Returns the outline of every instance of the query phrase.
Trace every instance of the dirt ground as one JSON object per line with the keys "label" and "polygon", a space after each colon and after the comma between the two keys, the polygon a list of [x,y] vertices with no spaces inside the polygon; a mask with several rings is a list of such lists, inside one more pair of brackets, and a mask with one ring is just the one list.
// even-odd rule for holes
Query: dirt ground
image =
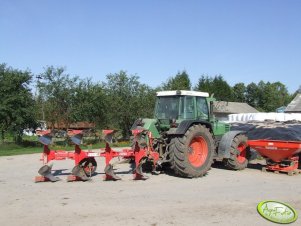
{"label": "dirt ground", "polygon": [[[254,166],[243,171],[231,171],[220,168],[213,167],[205,177],[196,179],[184,179],[163,174],[157,175],[151,175],[147,181],[132,181],[132,175],[128,172],[130,168],[128,164],[123,164],[116,167],[122,181],[102,181],[104,164],[103,159],[97,159],[98,164],[97,175],[87,182],[66,182],[66,178],[73,166],[72,160],[54,162],[53,170],[59,170],[61,181],[54,183],[34,183],[34,179],[41,164],[38,154],[0,157],[0,225],[110,225],[147,225],[151,226],[168,225],[274,225],[262,217],[256,211],[257,204],[264,200],[275,200],[284,202],[293,206],[300,215],[301,211],[301,175],[293,176],[270,173],[264,173]],[[299,219],[292,225],[300,225],[301,220]]]}

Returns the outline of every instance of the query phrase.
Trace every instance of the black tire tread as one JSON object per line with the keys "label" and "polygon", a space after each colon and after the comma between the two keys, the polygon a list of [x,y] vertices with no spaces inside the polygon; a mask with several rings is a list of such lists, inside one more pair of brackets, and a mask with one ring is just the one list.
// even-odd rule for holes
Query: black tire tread
{"label": "black tire tread", "polygon": [[248,151],[247,149],[246,161],[243,163],[239,163],[237,160],[237,148],[242,142],[247,143],[248,138],[247,137],[247,136],[243,134],[238,134],[233,140],[231,144],[230,153],[230,158],[226,159],[224,159],[224,164],[226,168],[233,170],[242,170],[246,168],[248,164]]}
{"label": "black tire tread", "polygon": [[[209,130],[205,126],[199,125],[192,125],[186,132],[182,137],[175,137],[171,140],[170,147],[172,150],[170,156],[171,160],[171,167],[176,175],[182,177],[187,177],[191,178],[204,176],[211,167],[213,162],[214,150],[214,143],[212,135]],[[207,142],[208,146],[208,153],[207,158],[204,164],[200,167],[196,168],[192,166],[188,159],[188,155],[187,152],[189,145],[191,141],[196,135],[199,136],[203,136]]]}

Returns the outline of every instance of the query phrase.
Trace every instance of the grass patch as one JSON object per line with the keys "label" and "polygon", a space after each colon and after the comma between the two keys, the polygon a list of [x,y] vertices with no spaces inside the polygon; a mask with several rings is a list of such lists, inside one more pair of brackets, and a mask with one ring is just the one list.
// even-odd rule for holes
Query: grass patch
{"label": "grass patch", "polygon": [[43,146],[38,147],[34,147],[30,146],[31,147],[25,147],[20,145],[14,144],[1,144],[0,147],[0,156],[8,156],[15,155],[28,154],[37,153],[41,153],[42,147]]}
{"label": "grass patch", "polygon": [[[43,149],[43,148],[42,144],[38,143],[30,143],[26,142],[22,145],[18,145],[13,143],[10,143],[0,144],[0,156],[4,156],[21,155],[25,154],[42,153]],[[60,145],[54,144],[49,146],[51,150],[60,150],[73,151],[74,149],[74,145]],[[103,148],[105,147],[105,143],[102,142],[100,143],[90,145],[86,144],[80,145],[80,147],[84,150],[89,150]],[[126,147],[130,146],[130,142],[128,142],[122,141],[124,142],[120,142],[112,144],[111,147]]]}

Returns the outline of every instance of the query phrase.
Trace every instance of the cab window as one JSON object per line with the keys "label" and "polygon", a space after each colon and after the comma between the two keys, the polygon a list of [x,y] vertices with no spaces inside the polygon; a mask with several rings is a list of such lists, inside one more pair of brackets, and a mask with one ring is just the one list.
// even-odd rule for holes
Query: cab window
{"label": "cab window", "polygon": [[208,120],[209,116],[208,111],[208,107],[207,103],[206,98],[202,97],[197,97],[197,110],[198,118],[206,120]]}

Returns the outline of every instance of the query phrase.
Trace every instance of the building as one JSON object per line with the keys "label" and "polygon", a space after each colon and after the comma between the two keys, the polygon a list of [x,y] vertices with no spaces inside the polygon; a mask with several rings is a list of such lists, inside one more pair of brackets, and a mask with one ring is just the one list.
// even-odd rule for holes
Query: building
{"label": "building", "polygon": [[95,128],[95,123],[87,122],[78,122],[67,124],[62,122],[58,123],[54,123],[47,122],[47,128],[54,129],[64,129],[62,130],[69,129],[76,129],[80,130],[87,129]]}
{"label": "building", "polygon": [[285,113],[301,113],[301,93],[299,92],[296,96],[289,104],[286,108],[285,111]]}
{"label": "building", "polygon": [[284,113],[286,108],[286,106],[282,106],[276,109],[276,113]]}
{"label": "building", "polygon": [[217,119],[218,119],[221,121],[228,121],[228,115],[232,114],[247,113],[256,113],[260,112],[246,103],[235,102],[217,101],[215,101],[214,104],[213,108],[213,112]]}

